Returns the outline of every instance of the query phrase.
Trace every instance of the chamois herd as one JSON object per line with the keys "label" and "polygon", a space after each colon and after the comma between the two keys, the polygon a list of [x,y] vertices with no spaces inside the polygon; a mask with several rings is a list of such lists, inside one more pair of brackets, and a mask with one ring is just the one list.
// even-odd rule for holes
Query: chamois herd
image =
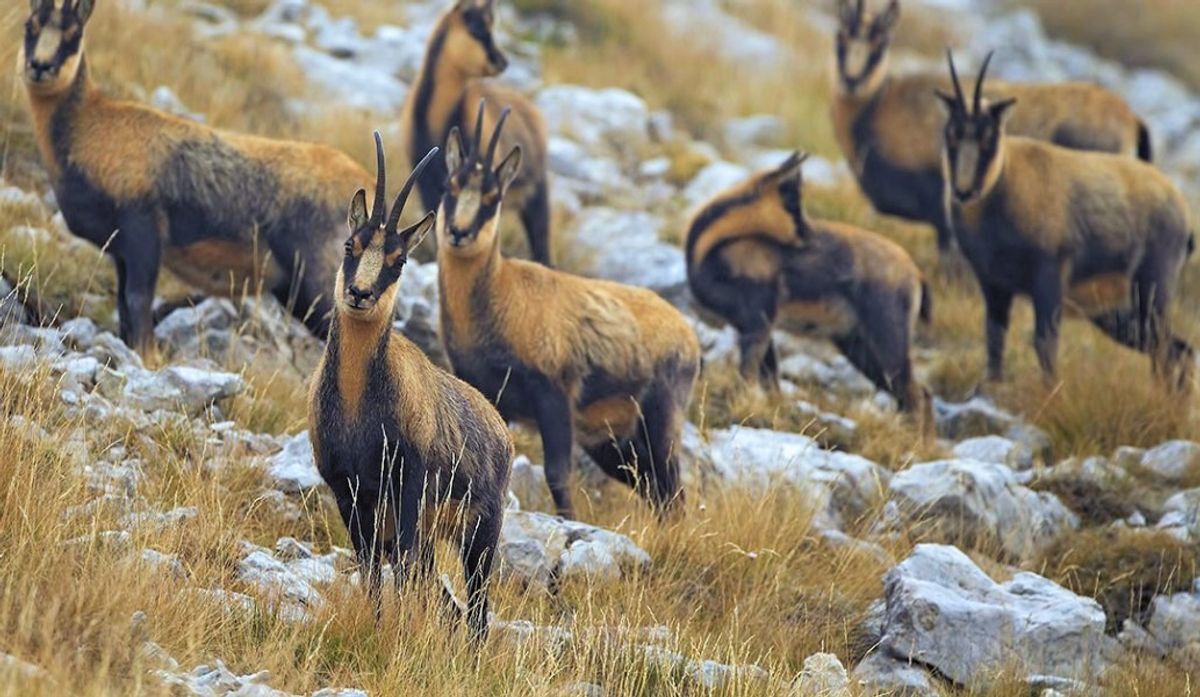
{"label": "chamois herd", "polygon": [[[488,586],[514,448],[505,420],[528,420],[541,431],[548,485],[559,514],[574,515],[567,478],[576,444],[607,474],[635,489],[661,516],[676,515],[682,500],[678,456],[682,425],[702,360],[697,337],[680,311],[652,292],[552,269],[545,122],[527,98],[486,81],[509,63],[493,34],[496,0],[457,0],[440,18],[400,117],[411,174],[388,212],[384,147],[376,132],[376,178],[343,153],[326,147],[225,132],[105,95],[92,81],[82,42],[95,0],[32,0],[24,38],[23,71],[39,148],[69,230],[103,248],[116,264],[120,336],[141,351],[153,350],[152,302],[160,264],[209,293],[267,288],[327,344],[309,398],[310,437],[320,472],[333,492],[373,597],[379,602],[382,558],[394,564],[396,583],[429,579],[437,536],[459,543],[469,593],[466,619],[474,638],[486,635]],[[949,75],[890,75],[887,60],[901,10],[896,0],[874,15],[858,0],[839,0],[833,121],[837,138],[863,193],[879,212],[933,225],[943,255],[961,253],[973,271],[984,299],[988,379],[1002,379],[1004,340],[1014,295],[1029,295],[1035,309],[1035,348],[1045,375],[1053,376],[1063,307],[1079,312],[1117,341],[1147,354],[1166,391],[1188,385],[1194,350],[1170,330],[1169,311],[1182,268],[1196,244],[1184,197],[1153,164],[1148,130],[1121,98],[1092,84],[986,84],[987,58],[972,89],[965,89],[949,57]],[[921,434],[932,434],[931,396],[914,377],[910,350],[918,324],[930,320],[933,300],[919,268],[900,246],[878,234],[806,214],[801,152],[713,198],[688,223],[684,253],[691,292],[699,306],[738,330],[742,377],[776,390],[780,365],[771,332],[779,329],[825,336],[877,387],[890,392]],[[443,370],[391,327],[399,278],[409,256],[431,230],[436,243],[442,338],[454,375]],[[500,215],[505,201],[519,210],[533,262],[507,258],[500,253]],[[403,229],[401,215],[414,187],[425,214]]]}

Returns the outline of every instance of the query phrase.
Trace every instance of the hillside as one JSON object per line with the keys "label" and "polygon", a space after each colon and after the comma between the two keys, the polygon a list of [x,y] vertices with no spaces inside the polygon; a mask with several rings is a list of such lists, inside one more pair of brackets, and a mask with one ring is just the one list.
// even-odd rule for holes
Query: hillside
{"label": "hillside", "polygon": [[[514,425],[517,448],[493,601],[492,638],[479,650],[439,614],[436,587],[390,596],[377,623],[332,497],[316,472],[305,429],[307,382],[323,348],[276,300],[246,286],[229,299],[202,298],[169,274],[158,281],[157,355],[143,359],[117,339],[116,276],[101,250],[69,234],[37,152],[19,73],[0,75],[0,694],[22,695],[711,695],[1192,695],[1200,661],[1200,397],[1165,398],[1141,355],[1118,347],[1082,320],[1064,322],[1058,381],[1045,385],[1029,342],[1033,315],[1024,301],[1015,310],[1007,382],[976,396],[984,365],[982,306],[974,280],[938,265],[932,231],[873,213],[841,159],[829,118],[835,20],[827,3],[780,0],[499,0],[499,37],[512,62],[501,81],[529,95],[547,117],[556,259],[571,272],[652,288],[687,313],[706,352],[683,443],[688,498],[682,516],[663,521],[579,456],[573,481],[579,524],[553,517],[537,431]],[[398,113],[443,0],[100,0],[87,31],[88,66],[104,89],[224,129],[331,144],[373,169],[372,130],[399,144]],[[880,232],[907,249],[933,285],[934,321],[917,340],[917,373],[936,395],[937,441],[927,444],[831,344],[778,333],[784,390],[771,395],[739,381],[736,332],[704,321],[689,299],[681,243],[691,211],[710,196],[798,150],[814,153],[804,168],[808,212]],[[1166,0],[1148,4],[1147,17],[1102,31],[1047,1],[907,0],[894,68],[942,70],[945,45],[972,67],[998,48],[992,74],[1008,80],[1095,80],[1125,97],[1149,124],[1161,165],[1200,211],[1200,92],[1176,27],[1200,21],[1200,11]],[[440,362],[437,269],[429,249],[403,269],[396,327]],[[1188,264],[1174,320],[1181,335],[1200,343],[1200,260]],[[0,64],[15,66],[27,5],[0,8]],[[438,570],[461,598],[461,568],[451,548],[439,549]],[[527,254],[516,217],[505,222],[506,251]],[[1149,36],[1163,37],[1157,51],[1132,51]],[[394,157],[390,182],[408,173]]]}

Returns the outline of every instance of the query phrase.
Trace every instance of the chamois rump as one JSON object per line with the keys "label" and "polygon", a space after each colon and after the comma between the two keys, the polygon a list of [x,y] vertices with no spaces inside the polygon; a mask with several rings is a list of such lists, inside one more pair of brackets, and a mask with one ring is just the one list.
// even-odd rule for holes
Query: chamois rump
{"label": "chamois rump", "polygon": [[[512,121],[501,143],[505,150],[520,145],[525,163],[512,185],[509,204],[518,211],[527,236],[531,259],[545,265],[552,263],[550,205],[547,178],[547,134],[544,119],[535,106],[520,93],[484,79],[499,75],[507,68],[508,58],[496,43],[493,31],[496,0],[458,0],[441,17],[430,39],[418,77],[408,94],[402,112],[402,131],[407,139],[407,152],[414,162],[430,149],[444,144],[451,129],[457,127],[461,133],[470,133],[472,107],[484,98],[492,105],[505,104],[513,108]],[[434,162],[431,178],[418,184],[418,190],[426,208],[432,210],[440,203],[443,184],[447,176],[443,162]],[[497,106],[487,112],[485,127],[492,130],[500,114]]]}
{"label": "chamois rump", "polygon": [[1017,101],[1012,97],[992,101],[983,95],[987,61],[977,77],[972,103],[967,102],[951,56],[947,51],[954,91],[936,93],[945,106],[943,169],[950,217],[960,247],[978,279],[986,307],[986,337],[989,380],[1002,380],[1004,344],[1014,295],[1031,296],[1035,313],[1034,343],[1042,371],[1048,379],[1054,376],[1063,306],[1080,312],[1117,342],[1150,355],[1154,373],[1172,387],[1187,387],[1194,358],[1193,348],[1170,331],[1170,309],[1184,264],[1196,245],[1185,198],[1169,178],[1152,165],[1130,158],[1076,151],[1006,134],[1006,122]]}
{"label": "chamois rump", "polygon": [[32,0],[24,36],[24,79],[37,142],[70,232],[105,249],[115,264],[118,283],[118,309],[121,339],[143,352],[153,344],[152,303],[161,262],[185,281],[215,295],[263,288],[271,292],[316,334],[325,337],[332,305],[328,293],[336,260],[344,196],[371,181],[368,173],[348,156],[324,146],[266,139],[217,130],[138,104],[111,99],[93,84],[84,51],[84,30],[93,9],[93,0]]}
{"label": "chamois rump", "polygon": [[481,103],[471,151],[455,127],[446,143],[447,180],[437,223],[442,339],[455,372],[496,402],[505,418],[533,421],[539,428],[545,453],[545,473],[558,513],[569,518],[574,512],[567,482],[574,443],[578,443],[606,474],[630,486],[662,512],[682,499],[678,475],[678,451],[685,412],[700,365],[700,348],[691,327],[676,309],[649,290],[575,276],[501,255],[497,229],[503,197],[521,168],[522,150],[514,146],[497,165],[494,160],[509,110],[502,111],[486,152],[480,146],[486,111]]}
{"label": "chamois rump", "polygon": [[925,434],[934,426],[927,391],[914,379],[910,351],[918,321],[929,322],[931,314],[930,297],[915,263],[899,245],[879,235],[844,224],[810,219],[803,209],[802,164],[806,156],[797,153],[775,168],[717,195],[698,211],[689,225],[685,246],[689,285],[699,304],[733,326],[739,333],[741,374],[747,380],[757,380],[770,390],[778,388],[779,364],[771,333],[776,328],[825,337],[833,341],[850,362],[879,388],[888,391]]}
{"label": "chamois rump", "polygon": [[365,190],[357,191],[349,208],[349,235],[333,289],[334,317],[326,350],[313,378],[309,400],[309,432],[319,472],[332,490],[358,556],[364,579],[379,608],[381,556],[392,563],[397,585],[408,578],[429,576],[433,569],[435,537],[446,537],[460,546],[468,593],[467,621],[474,638],[482,639],[487,632],[488,586],[502,522],[504,497],[514,450],[507,426],[487,399],[470,386],[432,364],[418,347],[391,329],[399,277],[411,251],[434,226],[433,211],[413,226],[398,231],[398,222],[414,182],[438,150],[433,149],[413,171],[387,216],[384,153],[377,133],[378,176],[373,207],[368,216]]}
{"label": "chamois rump", "polygon": [[[943,114],[933,90],[950,88],[943,76],[933,74],[889,75],[889,50],[900,15],[899,0],[893,0],[877,15],[865,10],[864,0],[839,0],[839,28],[836,38],[837,90],[831,107],[836,138],[862,190],[878,212],[935,226],[939,251],[946,252],[953,245],[953,234],[945,217],[941,163]],[[1070,82],[1053,84],[995,83],[994,91],[1019,98],[1020,104],[1012,113],[1009,130],[1012,134],[1043,140],[1074,149],[1135,155],[1148,162],[1151,158],[1151,140],[1145,125],[1121,97],[1092,83]]]}

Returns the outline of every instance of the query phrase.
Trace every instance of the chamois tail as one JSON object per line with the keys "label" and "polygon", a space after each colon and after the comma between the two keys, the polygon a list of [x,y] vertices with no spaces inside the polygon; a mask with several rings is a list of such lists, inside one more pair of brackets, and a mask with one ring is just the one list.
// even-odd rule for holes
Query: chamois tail
{"label": "chamois tail", "polygon": [[1138,121],[1138,134],[1137,155],[1138,159],[1148,163],[1153,163],[1153,146],[1150,132],[1147,126],[1144,122]]}

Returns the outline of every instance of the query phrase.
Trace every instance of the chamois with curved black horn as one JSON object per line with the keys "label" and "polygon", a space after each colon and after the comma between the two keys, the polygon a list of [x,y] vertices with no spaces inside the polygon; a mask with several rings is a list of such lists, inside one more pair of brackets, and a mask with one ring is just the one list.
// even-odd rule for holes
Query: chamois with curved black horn
{"label": "chamois with curved black horn", "polygon": [[334,494],[372,596],[379,603],[381,558],[391,561],[397,585],[410,578],[429,578],[434,568],[434,542],[441,536],[459,545],[468,590],[467,621],[474,637],[481,640],[487,632],[488,586],[501,527],[509,470],[515,450],[506,424],[487,399],[469,385],[435,366],[418,347],[391,328],[398,282],[409,253],[434,226],[435,214],[430,211],[415,225],[398,231],[401,214],[415,182],[437,153],[436,147],[417,165],[387,215],[384,153],[376,132],[378,174],[373,207],[368,215],[365,190],[358,190],[350,205],[345,253],[333,287],[334,317],[325,352],[313,379],[309,400],[309,432],[319,471]]}
{"label": "chamois with curved black horn", "polygon": [[742,377],[759,381],[768,389],[778,389],[779,366],[771,330],[778,328],[830,339],[856,368],[881,389],[891,393],[924,434],[933,433],[931,405],[926,392],[912,374],[911,347],[919,321],[931,320],[931,299],[916,264],[900,246],[879,235],[841,223],[810,219],[804,211],[802,165],[806,155],[796,153],[776,168],[756,174],[747,181],[714,196],[692,219],[685,242],[689,285],[699,305],[738,329]]}
{"label": "chamois with curved black horn", "polygon": [[[879,14],[868,11],[863,0],[839,0],[839,26],[836,38],[836,93],[831,107],[836,138],[863,192],[878,212],[935,226],[939,251],[949,250],[954,238],[945,217],[941,171],[941,131],[944,117],[933,91],[951,87],[942,74],[893,75],[889,68],[890,49],[900,17],[899,0],[891,0]],[[1008,132],[1076,149],[1132,155],[1151,160],[1150,135],[1145,125],[1121,97],[1094,84],[1074,82],[1048,84],[1024,83],[994,83],[990,90],[1019,98],[1020,105],[1012,111]]]}
{"label": "chamois with curved black horn", "polygon": [[978,279],[986,307],[988,378],[1002,379],[1004,345],[1013,297],[1021,294],[1032,298],[1035,314],[1035,347],[1043,373],[1049,378],[1055,375],[1060,322],[1065,308],[1081,313],[1117,342],[1150,355],[1154,373],[1173,387],[1188,385],[1195,354],[1189,343],[1171,333],[1170,310],[1185,262],[1196,245],[1186,200],[1172,181],[1157,168],[1132,158],[1076,151],[1005,133],[1008,116],[1016,111],[1016,98],[989,99],[983,85],[987,64],[980,71],[970,104],[959,82],[952,55],[947,51],[954,92],[936,92],[948,112],[944,125],[943,171],[950,217],[960,247]]}
{"label": "chamois with curved black horn", "polygon": [[161,263],[185,281],[209,293],[226,294],[266,289],[289,307],[317,336],[326,336],[332,304],[328,291],[339,251],[340,225],[345,195],[370,182],[370,175],[347,155],[325,146],[273,140],[221,131],[138,104],[110,99],[93,83],[83,48],[84,30],[93,9],[93,0],[32,0],[24,38],[24,78],[36,139],[70,232],[104,249],[115,263],[118,285],[118,310],[121,339],[142,351],[153,343],[152,303]]}
{"label": "chamois with curved black horn", "polygon": [[[545,122],[539,110],[521,93],[485,79],[499,75],[507,68],[508,58],[496,42],[494,31],[496,0],[457,0],[440,18],[429,41],[418,78],[408,93],[402,112],[402,131],[407,139],[407,151],[414,162],[432,147],[442,145],[453,127],[469,134],[474,106],[482,99],[491,105],[486,114],[486,128],[494,131],[502,103],[512,108],[512,118],[501,145],[507,150],[518,145],[522,150],[524,165],[511,186],[508,203],[518,211],[525,230],[532,259],[545,265],[552,263],[550,204],[547,176],[547,136]],[[417,185],[426,208],[433,209],[438,205],[447,173],[441,161],[434,163],[431,177]]]}
{"label": "chamois with curved black horn", "polygon": [[573,446],[578,443],[607,474],[635,489],[661,511],[678,503],[682,497],[677,470],[681,431],[700,360],[700,346],[689,324],[674,307],[649,290],[576,276],[501,255],[497,230],[503,196],[520,171],[523,150],[514,146],[498,164],[495,160],[509,110],[501,112],[486,152],[479,147],[486,112],[481,104],[474,143],[470,150],[455,127],[446,144],[447,179],[437,224],[442,338],[455,372],[495,401],[505,418],[532,421],[539,429],[544,449],[546,477],[559,514],[574,515],[568,483]]}

